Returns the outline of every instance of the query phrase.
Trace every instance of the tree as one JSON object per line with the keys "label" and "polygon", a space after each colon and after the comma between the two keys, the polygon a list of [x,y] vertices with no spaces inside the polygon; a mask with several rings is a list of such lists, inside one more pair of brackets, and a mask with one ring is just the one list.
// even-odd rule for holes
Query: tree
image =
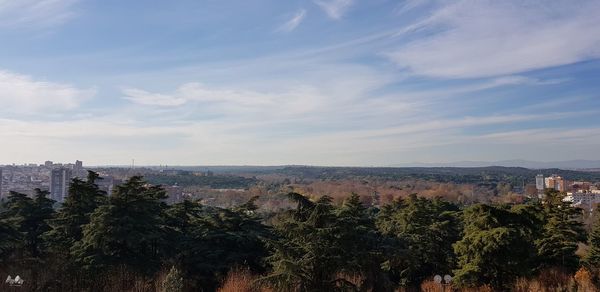
{"label": "tree", "polygon": [[591,231],[588,238],[588,244],[590,248],[588,253],[585,259],[587,266],[591,268],[598,269],[600,266],[600,210],[596,207],[595,214],[595,222],[592,227]]}
{"label": "tree", "polygon": [[482,204],[478,204],[468,208],[463,212],[464,232],[462,239],[454,244],[454,249],[458,259],[458,268],[454,271],[456,283],[461,286],[477,286],[485,284],[489,284],[498,289],[507,289],[517,277],[527,275],[532,271],[535,260],[535,249],[533,245],[531,235],[533,231],[523,224],[524,217],[518,213],[503,207],[498,207]]}
{"label": "tree", "polygon": [[570,203],[563,202],[559,192],[553,190],[546,193],[546,200],[543,206],[544,215],[545,217],[541,237],[535,241],[536,246],[541,268],[560,268],[565,269],[571,272],[575,272],[579,266],[579,258],[575,253],[578,247],[578,243],[585,241],[586,237],[582,222],[580,209],[575,208],[570,206]]}
{"label": "tree", "polygon": [[57,217],[49,222],[52,228],[45,236],[51,243],[54,252],[62,254],[64,256],[68,255],[75,242],[81,240],[83,227],[90,222],[90,215],[100,206],[106,203],[107,200],[106,193],[99,188],[96,182],[100,178],[98,174],[89,170],[86,182],[75,177],[70,183],[68,195],[55,216]]}
{"label": "tree", "polygon": [[146,275],[151,274],[159,269],[161,261],[161,253],[164,247],[163,213],[166,206],[161,200],[166,198],[165,191],[157,186],[150,186],[139,176],[134,176],[121,185],[117,186],[116,191],[108,199],[108,203],[100,206],[92,213],[90,222],[83,227],[82,239],[76,242],[72,252],[77,262],[86,269],[96,270],[121,267]]}
{"label": "tree", "polygon": [[455,257],[452,244],[460,239],[460,223],[457,206],[437,199],[432,200],[417,197],[415,193],[404,200],[397,201],[390,205],[384,207],[378,218],[378,227],[384,235],[395,237],[403,243],[406,250],[402,257],[396,257],[401,260],[391,263],[390,268],[396,279],[403,285],[418,285],[424,279],[437,273],[450,273],[455,266]]}
{"label": "tree", "polygon": [[169,224],[176,234],[173,238],[179,238],[179,242],[172,243],[175,253],[174,257],[175,263],[182,268],[184,274],[189,278],[196,281],[196,286],[207,289],[216,288],[219,278],[226,275],[228,271],[237,266],[245,266],[255,272],[265,272],[262,260],[267,253],[263,240],[269,237],[269,231],[249,210],[254,209],[252,200],[247,203],[233,210],[209,207],[203,207],[196,203],[186,201],[172,206],[169,211],[169,222],[179,222],[175,225]]}
{"label": "tree", "polygon": [[2,212],[0,212],[0,264],[3,264],[11,254],[13,250],[18,243],[20,238],[19,234],[12,224],[10,224],[11,219],[5,211],[2,205]]}
{"label": "tree", "polygon": [[315,202],[312,202],[306,198],[296,193],[290,193],[289,197],[298,203],[297,209],[287,213],[275,227],[278,238],[269,242],[273,252],[267,259],[273,268],[271,273],[264,280],[269,281],[278,291],[328,291],[335,290],[339,281],[336,276],[341,260],[342,251],[337,241],[337,229],[330,197],[324,196]]}
{"label": "tree", "polygon": [[392,284],[386,274],[382,269],[382,264],[385,260],[386,251],[391,251],[390,242],[384,238],[376,229],[374,219],[368,211],[362,204],[358,195],[354,193],[345,200],[342,206],[335,211],[337,219],[336,223],[338,240],[342,254],[339,269],[341,273],[349,276],[360,275],[363,280],[357,287],[361,290],[386,291],[391,290]]}
{"label": "tree", "polygon": [[165,278],[162,284],[162,292],[180,292],[184,291],[184,280],[181,271],[174,266],[172,266],[169,272]]}
{"label": "tree", "polygon": [[24,194],[16,192],[10,192],[6,205],[6,209],[2,216],[5,223],[15,226],[15,230],[19,232],[23,249],[28,255],[34,258],[40,257],[43,251],[44,245],[42,234],[50,229],[47,220],[51,219],[54,213],[52,206],[54,201],[48,198],[49,192],[35,189],[35,194],[33,199]]}

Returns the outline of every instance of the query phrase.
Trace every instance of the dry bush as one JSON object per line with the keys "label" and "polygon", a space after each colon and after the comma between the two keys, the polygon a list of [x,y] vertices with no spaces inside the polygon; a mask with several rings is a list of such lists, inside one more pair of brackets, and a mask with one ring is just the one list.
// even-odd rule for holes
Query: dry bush
{"label": "dry bush", "polygon": [[[575,291],[577,284],[572,275],[559,269],[547,269],[540,272],[538,276],[534,278],[520,278],[516,280],[513,289],[514,291],[523,292],[536,292],[571,291]],[[579,290],[582,291],[591,291],[589,290]]]}
{"label": "dry bush", "polygon": [[453,291],[470,292],[492,292],[496,291],[490,286],[488,285],[485,285],[478,287],[463,288]]}
{"label": "dry bush", "polygon": [[422,292],[443,292],[444,290],[441,284],[436,283],[432,280],[426,280],[421,283],[420,288]]}
{"label": "dry bush", "polygon": [[582,267],[578,270],[574,276],[574,278],[577,284],[577,291],[600,291],[594,284],[593,281],[593,276],[587,269]]}
{"label": "dry bush", "polygon": [[252,274],[248,269],[240,268],[233,268],[228,274],[226,278],[218,289],[217,292],[265,292],[269,291],[269,289],[258,284],[256,280],[258,277]]}

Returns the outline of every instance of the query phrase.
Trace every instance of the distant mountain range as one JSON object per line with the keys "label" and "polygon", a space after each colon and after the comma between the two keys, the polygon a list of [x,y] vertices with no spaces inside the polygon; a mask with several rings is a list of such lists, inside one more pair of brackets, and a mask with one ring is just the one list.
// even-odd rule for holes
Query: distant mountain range
{"label": "distant mountain range", "polygon": [[422,163],[418,162],[401,164],[391,165],[394,167],[482,167],[491,166],[514,167],[521,167],[533,169],[547,169],[551,168],[568,169],[596,169],[600,170],[600,160],[572,160],[562,161],[544,162],[524,160],[504,160],[502,161],[487,162],[483,161],[464,161],[445,163]]}

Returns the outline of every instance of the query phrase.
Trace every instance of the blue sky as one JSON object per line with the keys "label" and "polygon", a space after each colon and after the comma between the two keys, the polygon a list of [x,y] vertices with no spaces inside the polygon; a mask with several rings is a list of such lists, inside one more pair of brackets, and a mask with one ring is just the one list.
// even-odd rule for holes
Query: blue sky
{"label": "blue sky", "polygon": [[99,0],[0,0],[0,142],[0,163],[83,160],[87,165],[136,163],[159,165],[242,164],[263,165],[288,164],[384,166],[412,162],[523,159],[545,161],[580,159],[599,159],[600,125],[600,1],[555,1],[317,0],[295,1],[263,0],[235,1],[225,0],[131,1]]}

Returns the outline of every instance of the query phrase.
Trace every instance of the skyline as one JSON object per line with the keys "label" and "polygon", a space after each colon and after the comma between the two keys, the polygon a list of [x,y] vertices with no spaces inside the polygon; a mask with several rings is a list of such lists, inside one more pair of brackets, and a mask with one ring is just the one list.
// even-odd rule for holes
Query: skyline
{"label": "skyline", "polygon": [[89,165],[129,165],[133,157],[138,165],[326,165],[385,166],[412,162],[494,161],[520,159],[539,161],[600,160],[597,150],[600,140],[600,59],[600,18],[596,16],[600,1],[526,1],[462,1],[452,2],[419,0],[397,1],[322,0],[308,1],[180,1],[176,3],[140,1],[23,0],[18,2],[0,1],[0,69],[0,138],[3,142],[0,163],[84,160]]}

